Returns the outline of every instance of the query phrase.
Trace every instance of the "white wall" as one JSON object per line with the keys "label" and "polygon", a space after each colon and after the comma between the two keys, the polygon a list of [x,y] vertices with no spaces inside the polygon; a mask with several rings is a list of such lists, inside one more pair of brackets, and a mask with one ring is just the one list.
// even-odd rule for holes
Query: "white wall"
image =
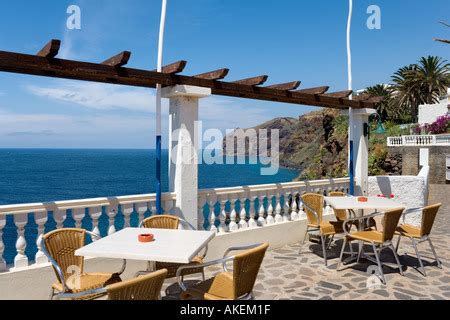
{"label": "white wall", "polygon": [[449,103],[448,98],[443,100],[438,104],[427,105],[423,105],[419,106],[419,111],[418,120],[419,124],[429,124],[435,122],[437,118],[446,114],[447,114],[448,110],[448,105]]}
{"label": "white wall", "polygon": [[[428,201],[428,177],[429,167],[425,166],[421,171],[418,176],[385,176],[369,177],[369,196],[376,196],[380,194],[387,196],[394,195],[396,201],[402,203],[407,208],[416,208],[426,206]],[[410,214],[406,221],[411,224],[419,226],[421,222],[421,214]]]}

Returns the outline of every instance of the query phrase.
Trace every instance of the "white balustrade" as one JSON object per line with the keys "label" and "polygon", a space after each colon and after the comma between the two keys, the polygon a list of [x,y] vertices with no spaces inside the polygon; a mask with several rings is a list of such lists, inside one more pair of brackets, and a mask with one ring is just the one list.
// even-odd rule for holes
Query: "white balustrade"
{"label": "white balustrade", "polygon": [[413,135],[397,137],[387,137],[387,144],[389,147],[412,146],[450,146],[450,134],[445,134],[441,135]]}
{"label": "white balustrade", "polygon": [[[124,227],[129,227],[132,214],[136,212],[141,222],[148,210],[155,215],[156,194],[144,195],[89,199],[32,204],[0,206],[0,272],[8,270],[4,256],[5,252],[16,251],[13,268],[25,268],[30,264],[44,264],[48,261],[39,245],[39,240],[45,231],[45,226],[48,221],[48,212],[51,212],[57,229],[63,228],[69,211],[77,227],[82,228],[84,219],[89,218],[92,224],[93,233],[99,234],[99,223],[104,207],[108,220],[108,236],[117,231],[115,226],[120,206],[124,219]],[[302,219],[306,218],[302,205],[300,196],[305,192],[317,192],[322,194],[334,190],[348,190],[349,178],[303,182],[297,182],[204,190],[199,190],[198,211],[198,227],[202,230],[204,223],[203,210],[206,204],[209,208],[208,219],[209,229],[216,232],[233,232],[249,228],[260,228],[285,221]],[[17,234],[17,240],[14,246],[7,247],[6,243],[2,238],[7,215],[12,215]],[[29,213],[33,215],[37,230],[37,240],[27,243],[25,236],[25,226],[27,226]],[[165,214],[179,214],[173,204],[177,196],[173,193],[164,193],[162,203]],[[28,245],[38,250],[34,257],[27,257],[25,251]],[[215,206],[219,202],[220,210],[216,217]],[[216,227],[217,220],[221,221],[220,226]],[[230,212],[225,211],[229,204]]]}

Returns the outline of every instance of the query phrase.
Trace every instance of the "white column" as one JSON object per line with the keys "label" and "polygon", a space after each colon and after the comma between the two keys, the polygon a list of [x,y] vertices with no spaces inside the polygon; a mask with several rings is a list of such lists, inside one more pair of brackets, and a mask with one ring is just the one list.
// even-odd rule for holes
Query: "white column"
{"label": "white column", "polygon": [[48,263],[48,260],[44,253],[43,253],[41,244],[41,240],[45,230],[45,223],[46,223],[48,219],[48,215],[47,211],[43,211],[45,212],[36,212],[34,215],[35,221],[38,227],[37,228],[37,238],[36,242],[38,251],[35,255],[35,260],[36,264],[43,264]]}
{"label": "white column", "polygon": [[14,222],[17,229],[17,237],[16,246],[17,254],[14,260],[14,269],[18,269],[23,268],[28,266],[28,259],[25,254],[25,250],[27,245],[25,237],[25,227],[28,221],[28,214],[19,214],[14,216]]}
{"label": "white column", "polygon": [[198,121],[199,109],[199,99],[210,96],[211,94],[211,89],[190,86],[178,85],[176,86],[164,88],[162,93],[162,97],[170,99],[169,116],[169,190],[176,193],[176,206],[182,217],[194,226],[198,226],[198,218],[197,214],[198,202],[198,139],[199,135],[197,131],[196,122]]}
{"label": "white column", "polygon": [[370,109],[364,108],[366,109],[353,109],[353,138],[354,144],[355,188],[355,195],[368,195],[368,150],[369,144],[368,137],[364,135],[364,124],[369,124],[369,115],[376,113],[376,110]]}

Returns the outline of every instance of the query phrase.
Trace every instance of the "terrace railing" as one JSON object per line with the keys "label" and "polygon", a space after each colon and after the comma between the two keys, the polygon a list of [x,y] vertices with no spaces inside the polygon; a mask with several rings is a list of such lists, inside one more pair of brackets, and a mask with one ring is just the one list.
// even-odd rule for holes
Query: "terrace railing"
{"label": "terrace railing", "polygon": [[390,147],[413,146],[450,146],[450,134],[445,134],[441,135],[414,135],[394,137],[387,137],[387,145]]}
{"label": "terrace railing", "polygon": [[[47,264],[48,262],[39,245],[41,236],[48,231],[65,227],[85,228],[101,236],[110,235],[120,229],[131,226],[137,227],[143,219],[155,213],[156,194],[90,199],[44,203],[0,206],[0,271],[14,270]],[[198,228],[215,231],[219,233],[232,232],[249,228],[262,228],[268,225],[306,218],[300,196],[307,192],[326,194],[331,191],[349,191],[349,178],[327,180],[308,181],[202,190],[198,193]],[[162,196],[164,213],[177,215],[176,194],[166,193]],[[8,266],[4,257],[6,252],[13,253],[14,257],[13,261],[10,253]],[[4,227],[9,225],[8,236],[3,236]],[[330,213],[330,208],[324,209]]]}

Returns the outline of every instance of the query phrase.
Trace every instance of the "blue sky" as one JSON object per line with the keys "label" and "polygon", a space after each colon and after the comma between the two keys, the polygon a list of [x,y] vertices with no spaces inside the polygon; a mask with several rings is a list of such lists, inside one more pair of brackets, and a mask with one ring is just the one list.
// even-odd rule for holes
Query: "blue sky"
{"label": "blue sky", "polygon": [[[328,84],[334,92],[347,88],[345,34],[348,0],[282,0],[247,1],[237,0],[169,0],[165,52],[165,63],[183,59],[189,62],[186,73],[195,74],[223,67],[230,68],[229,80],[264,74],[270,75],[269,84],[301,79],[303,88]],[[28,76],[0,73],[0,147],[57,148],[154,148],[154,90],[32,77]],[[155,69],[161,0],[73,0],[11,1],[1,0],[2,8],[0,23],[0,50],[35,54],[50,38],[62,39],[61,58],[100,62],[125,49],[133,52],[129,67]],[[352,40],[354,89],[388,81],[397,68],[414,62],[424,55],[438,55],[449,59],[449,46],[432,41],[433,37],[449,37],[450,30],[437,22],[448,20],[449,0],[355,0]],[[212,97],[201,101],[200,117],[205,128],[231,129],[237,127],[249,127],[279,116],[297,116],[314,109],[302,106],[218,97]],[[66,30],[67,7],[72,4],[80,6],[82,13],[82,30]],[[370,30],[366,27],[367,7],[374,4],[382,9],[382,30]],[[164,109],[164,142],[167,146],[167,105]]]}

